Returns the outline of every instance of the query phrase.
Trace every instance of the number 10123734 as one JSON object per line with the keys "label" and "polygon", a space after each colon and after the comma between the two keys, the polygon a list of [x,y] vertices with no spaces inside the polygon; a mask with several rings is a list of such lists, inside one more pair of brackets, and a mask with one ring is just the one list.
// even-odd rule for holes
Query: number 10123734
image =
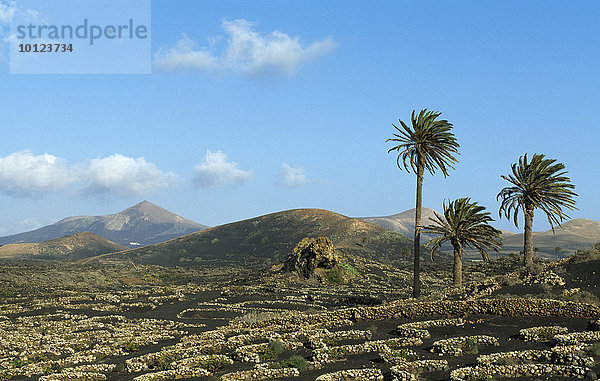
{"label": "number 10123734", "polygon": [[18,49],[19,53],[56,53],[69,53],[73,52],[73,48],[72,44],[19,44]]}

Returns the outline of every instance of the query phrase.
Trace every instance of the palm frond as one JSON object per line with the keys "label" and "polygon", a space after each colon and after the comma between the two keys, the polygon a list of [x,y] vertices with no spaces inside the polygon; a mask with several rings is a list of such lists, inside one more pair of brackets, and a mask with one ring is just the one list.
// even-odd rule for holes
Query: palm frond
{"label": "palm frond", "polygon": [[493,221],[489,212],[485,212],[485,207],[477,204],[477,202],[471,202],[471,198],[462,198],[449,202],[447,206],[445,202],[443,204],[444,214],[444,218],[437,214],[429,220],[434,224],[424,227],[422,231],[440,236],[429,241],[425,246],[432,246],[430,257],[433,258],[433,252],[446,242],[450,242],[453,246],[462,248],[467,247],[478,250],[484,260],[490,259],[487,253],[490,250],[498,251],[502,244],[500,231],[492,227],[489,222]]}
{"label": "palm frond", "polygon": [[420,160],[424,168],[432,174],[439,168],[446,178],[449,169],[454,169],[453,165],[458,162],[457,158],[459,145],[452,131],[453,125],[446,120],[436,120],[442,113],[423,109],[416,116],[414,109],[411,115],[411,128],[399,119],[400,127],[393,124],[391,125],[399,132],[392,135],[395,137],[385,140],[399,143],[387,151],[389,152],[398,151],[396,162],[399,169],[409,172],[417,173]]}
{"label": "palm frond", "polygon": [[564,220],[570,218],[563,209],[576,210],[574,197],[578,195],[572,190],[576,187],[570,183],[570,178],[566,176],[565,166],[561,163],[557,163],[555,159],[548,159],[542,154],[534,154],[530,162],[528,160],[527,154],[519,158],[518,162],[511,165],[512,174],[500,176],[513,185],[504,188],[497,194],[497,200],[501,200],[501,205],[499,211],[499,217],[512,218],[514,223],[518,228],[518,210],[525,211],[528,206],[534,209],[540,209],[544,212],[552,230]]}

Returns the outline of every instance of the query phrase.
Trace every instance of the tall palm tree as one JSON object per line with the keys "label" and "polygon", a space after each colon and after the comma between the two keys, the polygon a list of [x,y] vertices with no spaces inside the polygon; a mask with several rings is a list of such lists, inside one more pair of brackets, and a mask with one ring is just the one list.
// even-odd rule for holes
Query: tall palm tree
{"label": "tall palm tree", "polygon": [[490,260],[487,251],[492,249],[498,253],[498,248],[502,246],[501,237],[501,231],[496,229],[488,223],[494,220],[490,217],[490,212],[485,212],[485,207],[479,205],[475,202],[471,202],[470,198],[460,198],[443,205],[444,213],[443,217],[436,213],[435,218],[429,218],[434,223],[423,228],[423,231],[435,234],[440,236],[429,241],[426,246],[431,246],[430,256],[433,260],[433,252],[445,242],[450,242],[454,249],[453,284],[457,286],[462,286],[462,270],[463,250],[468,247],[478,250],[484,260]]}
{"label": "tall palm tree", "polygon": [[385,140],[399,143],[387,152],[397,151],[398,155],[396,161],[398,168],[415,173],[417,177],[414,244],[414,261],[413,298],[420,297],[420,243],[422,196],[422,188],[424,171],[427,170],[433,175],[436,169],[442,170],[444,177],[448,176],[448,168],[455,168],[451,166],[458,161],[455,156],[458,152],[459,145],[451,131],[453,125],[446,120],[436,120],[442,113],[423,109],[417,115],[414,109],[411,115],[411,127],[407,126],[403,121],[399,120],[402,129],[393,124],[392,125],[399,132],[392,135],[395,137]]}
{"label": "tall palm tree", "polygon": [[556,159],[548,159],[542,154],[534,154],[530,162],[529,162],[526,154],[519,158],[519,163],[512,163],[512,173],[507,176],[501,175],[501,177],[514,185],[502,189],[497,196],[497,200],[502,199],[499,215],[510,219],[512,214],[515,226],[518,227],[518,212],[522,209],[524,216],[524,248],[523,253],[525,266],[532,264],[533,242],[532,227],[535,209],[540,209],[545,213],[553,231],[555,225],[560,226],[560,222],[570,217],[563,212],[563,208],[571,210],[577,209],[573,198],[578,195],[572,191],[575,187],[567,176],[564,164],[556,162]]}

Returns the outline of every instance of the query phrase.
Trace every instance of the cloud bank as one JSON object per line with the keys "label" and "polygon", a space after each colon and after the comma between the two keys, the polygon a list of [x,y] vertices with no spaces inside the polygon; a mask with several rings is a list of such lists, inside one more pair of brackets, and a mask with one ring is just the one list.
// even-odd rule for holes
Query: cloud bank
{"label": "cloud bank", "polygon": [[0,158],[0,193],[13,197],[27,197],[36,198],[49,194],[64,191],[73,186],[80,186],[82,194],[97,195],[112,195],[128,197],[133,196],[144,196],[159,190],[176,185],[180,179],[174,174],[161,171],[153,164],[148,162],[142,157],[136,159],[117,154],[103,158],[93,159],[88,162],[69,165],[65,160],[49,154],[35,155],[29,151],[20,151]]}
{"label": "cloud bank", "polygon": [[212,152],[208,149],[206,155],[202,162],[194,168],[194,183],[203,188],[211,188],[220,185],[226,185],[233,186],[242,184],[250,180],[253,176],[251,171],[243,170],[239,169],[237,162],[228,162],[225,154],[222,151]]}
{"label": "cloud bank", "polygon": [[47,153],[42,155],[36,156],[29,151],[22,151],[13,153],[5,157],[0,157],[0,192],[12,196],[36,197],[43,194],[56,192],[64,190],[77,181],[75,174],[65,161]]}
{"label": "cloud bank", "polygon": [[105,158],[91,160],[84,172],[84,178],[86,178],[88,184],[82,192],[86,194],[116,194],[124,196],[143,196],[174,185],[179,181],[177,176],[172,173],[166,173],[157,168],[154,164],[148,162],[142,157],[136,159],[124,156],[120,154],[115,154]]}
{"label": "cloud bank", "polygon": [[291,166],[287,163],[283,163],[281,170],[277,173],[277,180],[276,184],[281,186],[294,187],[302,186],[311,182],[307,177],[305,173],[304,169],[297,167],[296,168]]}
{"label": "cloud bank", "polygon": [[[292,37],[277,30],[265,35],[254,30],[255,24],[243,19],[231,21],[223,21],[222,27],[226,35],[210,39],[210,47],[195,48],[196,43],[184,34],[175,46],[161,48],[155,53],[154,60],[155,66],[162,69],[175,71],[193,69],[205,72],[228,71],[239,71],[250,77],[283,76],[290,76],[303,64],[329,52],[335,47],[336,43],[330,37],[314,42],[306,46],[302,45],[298,36]],[[225,48],[220,52],[215,51],[217,45],[220,40],[225,40]]]}

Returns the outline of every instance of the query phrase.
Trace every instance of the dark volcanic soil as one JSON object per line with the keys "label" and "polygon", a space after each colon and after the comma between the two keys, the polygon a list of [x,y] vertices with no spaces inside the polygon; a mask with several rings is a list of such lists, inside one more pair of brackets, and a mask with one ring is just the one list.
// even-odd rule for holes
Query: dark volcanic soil
{"label": "dark volcanic soil", "polygon": [[[411,321],[406,318],[298,326],[288,323],[299,317],[319,316],[321,312],[355,306],[385,306],[386,302],[409,296],[410,269],[394,269],[369,262],[353,263],[360,274],[342,284],[302,282],[283,274],[237,268],[190,269],[112,264],[86,266],[51,262],[12,261],[0,263],[0,379],[41,379],[53,375],[59,379],[97,379],[132,380],[181,378],[186,379],[216,379],[235,372],[257,369],[257,364],[245,361],[238,352],[245,349],[258,354],[266,367],[277,367],[295,355],[312,362],[318,350],[311,346],[309,336],[326,331],[326,345],[331,348],[401,338],[396,332],[397,326]],[[423,380],[449,380],[451,370],[474,365],[478,356],[500,352],[552,349],[554,342],[527,342],[519,337],[519,329],[542,326],[562,326],[572,333],[596,330],[590,318],[571,318],[556,316],[514,316],[466,315],[462,325],[428,328],[431,338],[425,338],[421,344],[406,346],[417,356],[406,360],[447,360],[449,369],[419,372]],[[522,274],[512,277],[506,274],[520,270],[516,260],[505,259],[466,267],[465,277],[470,283],[470,287],[451,293],[449,263],[425,264],[423,278],[425,300],[453,299],[461,300],[467,297],[490,297],[484,293],[491,279],[497,279],[501,287],[490,292],[492,297],[551,298],[578,301],[596,301],[598,280],[594,273],[600,263],[566,264],[560,267],[546,269],[540,264],[537,275],[527,278]],[[321,369],[310,369],[318,363],[313,362],[296,377],[282,377],[278,379],[312,380],[321,375],[346,369],[376,368],[381,370],[386,380],[392,380],[391,366],[375,350],[360,354],[348,354],[335,361],[322,363]],[[487,334],[496,338],[500,346],[477,345],[478,353],[456,356],[431,352],[434,342],[443,339]],[[193,376],[184,369],[210,369],[211,376]],[[554,279],[546,271],[553,271],[565,284],[548,284],[537,280]],[[569,379],[551,375],[520,379]],[[357,336],[335,340],[336,335],[345,335],[355,331]],[[451,316],[421,317],[415,320],[445,319]],[[237,375],[242,379],[261,379],[256,376]],[[299,346],[286,348],[285,343],[300,343]],[[595,373],[600,372],[595,362],[590,368]],[[283,349],[272,343],[280,341],[285,344]],[[294,337],[306,327],[307,333]],[[184,366],[183,360],[197,365]]]}

